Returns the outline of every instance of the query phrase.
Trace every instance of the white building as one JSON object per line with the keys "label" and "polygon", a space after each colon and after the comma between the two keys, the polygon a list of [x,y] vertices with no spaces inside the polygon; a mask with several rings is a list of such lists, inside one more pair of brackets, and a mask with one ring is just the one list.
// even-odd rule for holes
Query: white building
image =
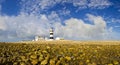
{"label": "white building", "polygon": [[42,36],[35,36],[34,42],[35,41],[46,40],[47,41],[60,40],[64,40],[62,38],[58,37],[57,36],[54,40],[54,31],[52,27],[49,31],[50,36],[49,37],[49,38]]}
{"label": "white building", "polygon": [[58,37],[56,37],[55,40],[60,40],[60,38]]}
{"label": "white building", "polygon": [[45,40],[45,38],[41,36],[35,36],[35,41],[44,40]]}

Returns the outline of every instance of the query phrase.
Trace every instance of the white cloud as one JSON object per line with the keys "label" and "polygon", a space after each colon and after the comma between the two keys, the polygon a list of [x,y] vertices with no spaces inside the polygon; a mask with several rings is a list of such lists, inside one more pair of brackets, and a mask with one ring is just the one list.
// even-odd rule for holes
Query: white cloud
{"label": "white cloud", "polygon": [[113,27],[110,27],[108,30],[109,32],[113,32]]}
{"label": "white cloud", "polygon": [[65,39],[84,40],[119,40],[120,38],[119,39],[117,35],[120,35],[114,31],[113,32],[113,27],[107,28],[107,26],[106,22],[103,17],[99,16],[95,16],[91,14],[86,14],[87,18],[88,16],[88,21],[90,21],[94,24],[90,24],[84,23],[86,22],[81,19],[73,18],[72,18],[65,21],[65,25],[61,25],[60,23],[56,23],[54,24],[55,26],[53,27],[57,27],[55,29],[55,35],[62,37],[66,38]]}
{"label": "white cloud", "polygon": [[56,22],[60,22],[61,20],[58,14],[54,11],[53,10],[49,16],[48,14],[48,18],[50,21],[48,22],[52,23]]}
{"label": "white cloud", "polygon": [[120,19],[110,18],[112,19],[110,19],[112,23],[120,23]]}
{"label": "white cloud", "polygon": [[[24,12],[37,14],[44,10],[44,11],[52,7],[53,7],[57,4],[59,4],[63,5],[67,3],[70,3],[74,5],[72,6],[78,7],[78,9],[92,8],[93,9],[103,9],[112,5],[112,3],[108,0],[34,0],[36,1],[32,0],[22,0],[21,4],[22,6],[22,7],[21,11]],[[66,7],[65,5],[64,7]]]}
{"label": "white cloud", "polygon": [[113,27],[120,28],[120,26],[115,26]]}
{"label": "white cloud", "polygon": [[40,4],[41,4],[41,9],[46,9],[47,7],[51,7],[55,5],[56,3],[58,3],[53,0],[42,0]]}
{"label": "white cloud", "polygon": [[[50,26],[46,16],[45,15],[41,15],[40,17],[32,15],[28,15],[22,14],[18,16],[2,16],[0,17],[1,19],[0,20],[4,19],[3,20],[2,22],[0,21],[0,28],[1,32],[0,30],[1,35],[0,33],[1,39],[6,39],[7,40],[12,38],[16,39],[19,38],[17,39],[22,38],[24,38],[22,39],[37,35],[42,35],[46,36],[49,35],[48,32],[48,30]],[[6,33],[4,33],[5,30]]]}
{"label": "white cloud", "polygon": [[95,16],[90,14],[87,14],[88,17],[94,24],[95,25],[84,23],[84,21],[80,19],[72,18],[68,20],[64,21],[67,22],[64,24],[66,25],[62,27],[64,31],[63,30],[64,34],[63,32],[65,38],[74,39],[104,39],[104,35],[105,35],[107,30],[106,29],[106,24],[104,20],[99,16]]}
{"label": "white cloud", "polygon": [[73,0],[73,5],[75,6],[79,6],[79,8],[86,8],[88,3],[88,1],[86,0],[74,0],[76,1]]}
{"label": "white cloud", "polygon": [[[94,39],[92,40],[97,40],[102,39],[100,40],[107,39],[120,39],[116,37],[118,33],[113,32],[112,27],[108,29],[105,27],[107,27],[106,22],[103,17],[99,16],[95,16],[91,14],[86,14],[86,15],[88,19],[87,21],[89,21],[93,23],[94,24],[89,24],[85,23],[85,21],[81,19],[74,18],[70,18],[70,19],[64,21],[66,25],[60,24],[63,23],[63,22],[59,16],[60,15],[70,15],[68,14],[72,12],[65,7],[62,11],[61,9],[59,13],[55,11],[52,11],[49,15],[41,14],[41,12],[46,10],[50,8],[55,6],[57,4],[62,4],[70,3],[74,5],[72,6],[78,7],[78,9],[90,8],[95,9],[102,9],[110,6],[111,4],[112,6],[111,2],[108,1],[110,0],[22,0],[21,5],[22,5],[21,9],[22,8],[20,12],[22,12],[17,16],[0,16],[0,40],[9,40],[22,39],[32,37],[36,35],[49,36],[49,29],[51,25],[51,22],[55,30],[55,36],[65,37],[63,38],[67,39],[84,40],[89,40]],[[0,4],[0,9],[1,11],[2,7]],[[120,21],[118,20],[117,20],[118,22]]]}
{"label": "white cloud", "polygon": [[22,0],[21,4],[22,6],[22,7],[21,11],[24,12],[28,13],[31,14],[29,13],[34,14],[38,14],[43,10],[47,9],[55,5],[57,3],[53,0],[35,0],[37,1],[31,0]]}
{"label": "white cloud", "polygon": [[87,18],[88,16],[88,21],[90,21],[94,24],[90,24],[84,23],[86,22],[81,19],[73,18],[72,18],[65,21],[65,25],[63,25],[59,23],[54,23],[55,31],[55,35],[57,36],[64,37],[66,39],[82,40],[111,40],[120,39],[115,35],[119,35],[117,33],[113,32],[113,27],[111,27],[107,29],[106,21],[105,21],[103,17],[99,16],[95,16],[91,14],[86,14]]}
{"label": "white cloud", "polygon": [[70,10],[65,7],[63,9],[59,10],[58,9],[58,14],[62,16],[69,16],[71,12]]}
{"label": "white cloud", "polygon": [[103,9],[113,4],[110,2],[108,1],[110,0],[90,0],[90,4],[89,2],[88,7],[92,8]]}
{"label": "white cloud", "polygon": [[[53,25],[52,26],[54,27],[55,31],[54,30],[55,36],[56,38],[56,36],[63,37],[66,39],[85,40],[97,40],[101,39],[100,40],[112,38],[110,39],[119,39],[115,37],[113,37],[114,35],[111,29],[107,30],[106,27],[106,21],[100,16],[95,16],[91,14],[86,14],[87,18],[88,16],[88,21],[90,21],[94,23],[94,26],[93,24],[89,24],[85,23],[82,19],[72,18],[64,21],[65,23],[65,25],[61,24],[61,20],[59,20],[60,18],[57,14],[56,12],[53,12],[49,15],[45,15],[41,14],[40,16],[32,15],[28,15],[24,13],[21,14],[17,16],[0,16],[0,38],[1,42],[3,40],[7,41],[5,40],[13,40],[17,39],[22,40],[20,39],[24,39],[28,38],[27,39],[36,35],[47,36],[49,36],[49,30],[51,21],[53,21]],[[113,35],[108,35],[111,34]]]}
{"label": "white cloud", "polygon": [[6,24],[5,26],[6,22],[5,24],[5,18],[4,18],[0,16],[0,30],[6,30]]}

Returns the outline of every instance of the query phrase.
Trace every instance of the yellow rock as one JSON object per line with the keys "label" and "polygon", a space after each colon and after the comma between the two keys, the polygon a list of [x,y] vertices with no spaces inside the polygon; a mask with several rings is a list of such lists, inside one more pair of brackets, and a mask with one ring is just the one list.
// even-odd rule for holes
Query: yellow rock
{"label": "yellow rock", "polygon": [[107,65],[114,65],[110,63],[110,64]]}
{"label": "yellow rock", "polygon": [[48,63],[47,60],[43,60],[41,63],[41,65],[44,65]]}
{"label": "yellow rock", "polygon": [[35,59],[37,58],[37,55],[31,55],[30,58]]}
{"label": "yellow rock", "polygon": [[64,58],[67,59],[69,62],[71,59],[71,57],[67,56]]}
{"label": "yellow rock", "polygon": [[114,64],[117,65],[120,63],[117,61],[113,61]]}
{"label": "yellow rock", "polygon": [[20,65],[27,65],[23,62],[20,62]]}
{"label": "yellow rock", "polygon": [[58,60],[56,64],[56,65],[60,65],[60,61]]}
{"label": "yellow rock", "polygon": [[51,59],[50,61],[50,65],[55,65],[55,60]]}
{"label": "yellow rock", "polygon": [[18,63],[16,62],[14,62],[13,65],[18,65]]}
{"label": "yellow rock", "polygon": [[41,51],[44,53],[49,53],[45,50]]}
{"label": "yellow rock", "polygon": [[91,62],[89,61],[91,60],[86,60],[87,63]]}
{"label": "yellow rock", "polygon": [[50,49],[50,46],[47,46],[47,49]]}
{"label": "yellow rock", "polygon": [[25,56],[20,56],[23,62],[25,60]]}
{"label": "yellow rock", "polygon": [[35,59],[30,62],[34,65],[38,63],[38,61],[39,60]]}

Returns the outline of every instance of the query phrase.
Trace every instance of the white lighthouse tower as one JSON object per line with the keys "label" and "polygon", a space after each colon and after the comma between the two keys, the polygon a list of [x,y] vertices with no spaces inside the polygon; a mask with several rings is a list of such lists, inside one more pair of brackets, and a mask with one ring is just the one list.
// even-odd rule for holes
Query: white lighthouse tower
{"label": "white lighthouse tower", "polygon": [[52,28],[48,31],[50,32],[50,36],[49,40],[52,40],[50,41],[54,40],[53,31],[54,33],[53,28]]}

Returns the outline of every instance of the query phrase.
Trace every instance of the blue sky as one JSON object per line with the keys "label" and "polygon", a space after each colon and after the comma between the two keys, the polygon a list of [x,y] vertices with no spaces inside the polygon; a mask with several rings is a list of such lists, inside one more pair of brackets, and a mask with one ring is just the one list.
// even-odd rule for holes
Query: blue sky
{"label": "blue sky", "polygon": [[[0,3],[0,41],[11,41],[26,40],[30,40],[34,38],[34,36],[38,35],[43,36],[49,37],[49,29],[51,26],[54,27],[54,35],[55,37],[59,37],[67,39],[76,40],[120,40],[120,0],[1,0]],[[52,22],[52,26],[51,24]]]}

